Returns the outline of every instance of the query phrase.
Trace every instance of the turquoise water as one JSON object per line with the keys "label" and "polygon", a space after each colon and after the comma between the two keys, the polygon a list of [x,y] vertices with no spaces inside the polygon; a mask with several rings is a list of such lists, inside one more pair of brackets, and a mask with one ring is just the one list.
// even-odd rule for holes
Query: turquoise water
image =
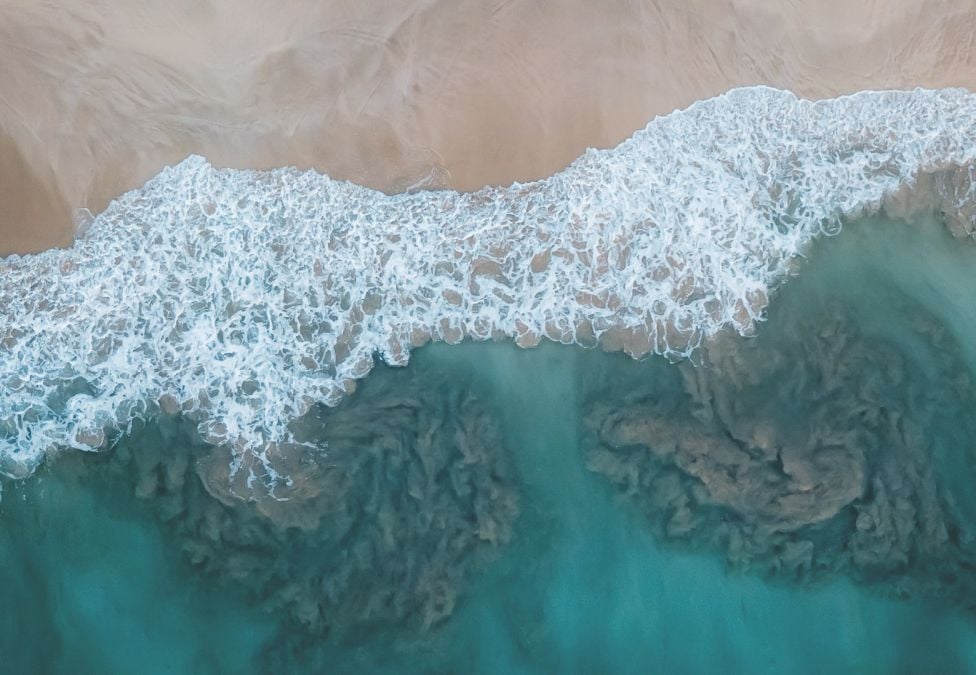
{"label": "turquoise water", "polygon": [[0,507],[0,567],[4,572],[0,648],[0,672],[9,673],[127,673],[247,672],[262,642],[271,636],[274,626],[268,616],[247,608],[235,595],[215,592],[207,581],[188,574],[177,552],[169,546],[150,514],[125,493],[125,486],[88,476],[83,480],[65,470],[55,469],[22,484],[7,484]]}
{"label": "turquoise water", "polygon": [[[760,555],[741,565],[714,533],[731,511],[716,498],[693,507],[706,514],[690,535],[669,536],[647,495],[628,493],[592,467],[594,410],[632,405],[639,394],[675,419],[695,420],[687,394],[687,367],[549,344],[527,351],[508,344],[469,344],[419,349],[406,372],[377,367],[335,420],[356,419],[378,439],[392,398],[425,386],[437,391],[410,419],[439,430],[429,415],[443,415],[453,438],[479,439],[500,458],[491,467],[491,489],[517,491],[518,505],[509,543],[467,544],[456,557],[458,600],[448,617],[428,628],[383,621],[311,631],[287,618],[288,603],[268,611],[267,597],[283,598],[273,573],[259,583],[233,576],[214,556],[250,556],[258,567],[294,577],[315,566],[348,564],[336,551],[346,542],[369,542],[371,522],[304,539],[296,528],[276,530],[251,512],[213,508],[199,511],[234,520],[251,538],[207,541],[188,515],[209,498],[206,489],[145,489],[144,450],[190,459],[207,448],[189,448],[178,433],[150,427],[121,444],[134,459],[67,455],[24,483],[5,483],[0,509],[0,568],[7,574],[0,595],[0,673],[368,672],[589,673],[875,673],[976,672],[976,616],[968,610],[970,587],[930,561],[916,545],[905,564],[856,566],[846,556],[855,507],[799,529],[821,552],[808,575],[775,574]],[[976,438],[965,404],[943,393],[969,392],[960,378],[976,365],[976,313],[970,300],[976,281],[969,280],[976,249],[952,240],[934,220],[909,225],[882,221],[856,224],[810,253],[810,264],[773,299],[768,322],[741,352],[743,361],[776,352],[799,363],[810,354],[808,325],[845,327],[843,353],[868,356],[828,361],[867,368],[893,364],[904,371],[897,389],[878,394],[886,411],[900,409],[924,431],[926,454],[906,456],[907,466],[934,465],[933,492],[911,496],[913,513],[940,508],[950,533],[939,556],[965,577],[976,509],[972,441]],[[811,357],[801,368],[802,384],[780,385],[775,367],[769,379],[733,391],[744,411],[774,420],[787,436],[806,433],[802,416],[822,390],[823,364]],[[348,501],[331,509],[371,509],[372,500],[358,497],[364,487],[410,492],[400,474],[338,455],[334,461],[356,480],[341,484]],[[437,547],[436,524],[418,511],[396,525],[406,532],[397,557],[412,557],[411,546]],[[429,502],[473,522],[477,513],[505,514],[456,487],[452,499]],[[443,459],[433,488],[468,480],[473,464]],[[864,465],[869,476],[899,473],[886,455],[871,455]],[[209,557],[206,565],[188,563],[189,550]],[[869,389],[887,376],[852,379]],[[472,411],[494,422],[465,423]],[[469,479],[477,496],[488,478]],[[466,392],[477,396],[480,408],[463,403]],[[825,331],[816,344],[833,344]],[[622,448],[627,457],[644,451]]]}

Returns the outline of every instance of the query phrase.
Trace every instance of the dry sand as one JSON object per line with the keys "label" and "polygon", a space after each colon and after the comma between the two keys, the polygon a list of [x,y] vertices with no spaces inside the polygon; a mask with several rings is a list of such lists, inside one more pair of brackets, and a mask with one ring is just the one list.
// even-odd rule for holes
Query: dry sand
{"label": "dry sand", "polygon": [[123,4],[96,0],[0,0],[0,253],[33,251],[71,242],[73,207],[101,211],[109,200],[193,152],[219,165],[259,168],[297,164],[391,192],[428,180],[462,190],[547,176],[565,166],[587,146],[612,147],[654,117],[735,86],[766,83],[815,99],[863,89],[959,86],[976,89],[975,0],[616,0],[399,0],[264,0],[132,0]]}

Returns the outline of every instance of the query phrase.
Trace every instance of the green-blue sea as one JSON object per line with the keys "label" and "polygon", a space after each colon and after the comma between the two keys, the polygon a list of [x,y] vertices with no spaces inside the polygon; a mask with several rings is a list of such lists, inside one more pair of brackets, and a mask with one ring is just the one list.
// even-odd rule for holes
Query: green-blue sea
{"label": "green-blue sea", "polygon": [[[755,337],[721,336],[688,362],[672,363],[549,343],[524,351],[509,343],[437,344],[417,350],[405,370],[378,365],[342,407],[319,411],[323,428],[339,429],[295,470],[300,486],[289,502],[236,503],[201,466],[213,466],[214,449],[192,437],[178,417],[141,424],[104,454],[65,453],[24,481],[4,481],[0,513],[0,673],[976,673],[976,467],[976,434],[969,380],[976,367],[976,246],[953,239],[935,216],[907,222],[876,219],[848,224],[840,235],[819,241],[775,295]],[[316,423],[303,431],[316,447]]]}

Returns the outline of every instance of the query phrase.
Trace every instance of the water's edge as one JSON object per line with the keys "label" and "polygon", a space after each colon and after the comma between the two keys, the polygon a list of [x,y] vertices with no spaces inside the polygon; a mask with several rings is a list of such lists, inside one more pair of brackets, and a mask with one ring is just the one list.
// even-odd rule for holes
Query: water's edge
{"label": "water's edge", "polygon": [[965,239],[975,227],[976,96],[962,90],[869,92],[814,103],[768,87],[738,89],[655,120],[613,150],[590,150],[563,171],[546,180],[465,194],[441,190],[389,196],[312,172],[219,170],[193,156],[112,203],[72,248],[0,261],[0,471],[9,476],[27,476],[47,454],[60,448],[99,449],[111,443],[135,420],[179,412],[193,419],[204,439],[231,447],[234,471],[247,465],[250,478],[272,487],[281,479],[274,463],[282,445],[296,442],[289,425],[317,404],[335,405],[370,371],[376,352],[391,365],[405,365],[411,349],[430,341],[513,339],[523,347],[544,339],[624,351],[636,358],[651,352],[682,358],[726,326],[748,334],[760,319],[774,288],[789,276],[812,239],[837,232],[843,220],[881,211],[903,217],[924,210],[942,211],[953,234]]}

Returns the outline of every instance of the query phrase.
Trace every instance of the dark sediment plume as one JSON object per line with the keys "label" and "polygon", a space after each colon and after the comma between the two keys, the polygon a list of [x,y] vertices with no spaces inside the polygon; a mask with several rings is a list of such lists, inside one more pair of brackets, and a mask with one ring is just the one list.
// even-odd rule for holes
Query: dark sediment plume
{"label": "dark sediment plume", "polygon": [[191,421],[167,416],[122,440],[106,461],[134,481],[136,494],[154,505],[195,569],[244,587],[268,609],[284,611],[311,635],[351,635],[368,625],[423,632],[451,615],[471,568],[489,559],[509,538],[519,506],[498,424],[488,407],[463,386],[409,370],[379,366],[354,394],[336,408],[316,407],[293,425],[297,443],[275,446],[267,455],[282,477],[272,493],[262,481],[249,481],[231,471],[232,450],[201,442]]}
{"label": "dark sediment plume", "polygon": [[621,393],[619,385],[592,398],[587,408],[590,469],[606,476],[627,500],[643,511],[662,537],[701,550],[724,552],[732,568],[759,571],[778,579],[806,582],[841,573],[897,596],[918,594],[950,599],[976,610],[976,532],[945,472],[970,463],[976,443],[976,425],[970,416],[976,393],[956,339],[936,317],[905,296],[887,298],[889,316],[907,325],[893,326],[891,337],[863,326],[857,306],[837,298],[823,303],[799,294],[772,316],[755,340],[721,335],[703,350],[701,365],[680,364],[680,385],[649,381]]}

